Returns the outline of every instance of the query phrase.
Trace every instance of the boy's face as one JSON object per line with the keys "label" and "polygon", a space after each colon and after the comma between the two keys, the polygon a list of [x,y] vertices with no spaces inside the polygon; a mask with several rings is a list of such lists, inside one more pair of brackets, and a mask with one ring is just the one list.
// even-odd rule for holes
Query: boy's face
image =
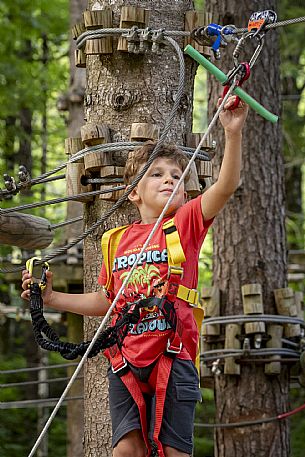
{"label": "boy's face", "polygon": [[[176,162],[171,159],[161,157],[154,160],[154,161],[136,187],[129,196],[130,200],[137,205],[140,212],[143,223],[151,223],[154,219],[158,218],[177,184],[182,174],[182,170]],[[166,215],[172,214],[185,203],[185,198],[184,183],[182,183],[177,191],[175,196],[168,209]]]}

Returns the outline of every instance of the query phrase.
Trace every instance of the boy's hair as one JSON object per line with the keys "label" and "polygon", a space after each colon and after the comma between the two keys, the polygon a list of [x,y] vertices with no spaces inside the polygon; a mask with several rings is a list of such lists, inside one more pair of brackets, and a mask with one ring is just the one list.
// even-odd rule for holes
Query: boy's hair
{"label": "boy's hair", "polygon": [[[157,143],[153,142],[154,143],[148,143],[130,152],[127,159],[124,172],[124,184],[129,185],[137,175],[143,165],[147,162],[149,157],[152,153]],[[172,144],[163,144],[159,150],[156,158],[160,157],[170,159],[174,161],[181,169],[183,173],[189,161],[185,153],[180,150],[176,145]],[[188,173],[184,180],[187,181],[189,177]]]}

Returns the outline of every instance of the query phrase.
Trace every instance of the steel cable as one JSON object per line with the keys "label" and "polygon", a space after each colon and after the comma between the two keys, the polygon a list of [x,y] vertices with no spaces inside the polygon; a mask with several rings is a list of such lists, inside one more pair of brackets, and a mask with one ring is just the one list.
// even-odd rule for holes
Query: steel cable
{"label": "steel cable", "polygon": [[[25,183],[16,183],[16,190],[0,189],[0,199],[15,195],[21,190],[31,188],[32,186],[53,181],[64,179],[65,175],[61,175],[49,177],[66,167],[68,163],[73,163],[78,161],[92,152],[100,151],[105,152],[115,152],[125,150],[130,150],[142,146],[145,142],[120,142],[118,143],[111,143],[96,145],[82,149],[70,157],[68,161],[60,164],[55,168],[35,178],[30,179]],[[178,147],[187,155],[191,157],[195,150],[189,147],[179,145]],[[204,161],[209,161],[210,159],[209,155],[202,150],[197,156],[198,159]],[[215,148],[215,142],[212,142],[212,149]]]}
{"label": "steel cable", "polygon": [[205,353],[200,355],[200,360],[207,362],[216,360],[220,359],[224,359],[232,357],[235,358],[242,356],[270,356],[279,355],[288,356],[299,360],[300,356],[300,351],[296,351],[288,349],[275,348],[271,348],[267,349],[264,348],[259,350],[255,349],[246,349],[248,350],[240,349],[233,350],[231,349],[223,349],[209,350],[205,351]]}
{"label": "steel cable", "polygon": [[305,328],[305,321],[299,318],[282,315],[276,315],[259,314],[255,315],[235,315],[229,316],[213,317],[204,319],[203,324],[204,325],[224,324],[252,322],[262,322],[279,323],[294,324],[298,324]]}
{"label": "steel cable", "polygon": [[69,201],[73,201],[77,200],[82,197],[87,197],[100,195],[125,189],[125,185],[117,186],[110,188],[95,191],[85,192],[71,196],[63,197],[45,201],[41,202],[26,204],[15,207],[3,209],[0,210],[0,215],[11,213],[17,211],[32,209],[37,207],[41,207],[60,203]]}
{"label": "steel cable", "polygon": [[53,230],[57,229],[57,228],[72,224],[80,221],[83,220],[83,216],[79,216],[62,222],[61,223],[53,224],[50,226],[50,229]]}
{"label": "steel cable", "polygon": [[[104,29],[99,29],[87,31],[80,35],[76,40],[76,45],[78,49],[82,49],[87,39],[98,39],[108,35],[117,35],[128,34],[132,29],[110,28],[106,28]],[[305,22],[305,16],[302,17],[294,18],[281,21],[266,25],[264,30],[268,30],[289,25]],[[191,31],[175,31],[161,30],[165,37],[187,37],[191,36]],[[233,34],[242,34],[248,32],[248,28],[236,28]],[[138,32],[142,32],[146,29],[140,29],[139,27]],[[150,32],[158,32],[158,30],[150,30]]]}
{"label": "steel cable", "polygon": [[287,419],[289,417],[305,409],[305,404],[304,404],[292,410],[272,417],[258,419],[256,420],[244,421],[228,423],[211,423],[213,424],[205,423],[197,423],[193,424],[197,427],[212,428],[234,428],[250,426],[255,425],[259,425],[279,420]]}

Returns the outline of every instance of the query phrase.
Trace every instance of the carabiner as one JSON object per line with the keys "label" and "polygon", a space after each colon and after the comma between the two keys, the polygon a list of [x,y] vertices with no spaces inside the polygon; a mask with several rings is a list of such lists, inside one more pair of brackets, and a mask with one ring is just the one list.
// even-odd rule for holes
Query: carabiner
{"label": "carabiner", "polygon": [[[38,283],[41,290],[44,290],[46,286],[47,282],[46,273],[49,269],[49,265],[47,262],[43,262],[42,265],[42,270],[41,277],[39,283]],[[37,257],[33,257],[26,261],[26,268],[32,276],[33,272],[35,261],[41,261],[41,258]],[[32,285],[33,283],[33,279],[31,283]]]}
{"label": "carabiner", "polygon": [[[249,63],[245,62],[242,62],[227,75],[228,79],[225,86],[223,91],[222,98],[224,98],[228,91],[231,84],[233,79],[235,82],[235,86],[239,86],[240,87],[243,83],[245,81],[249,78],[250,74],[250,67]],[[232,110],[233,110],[237,108],[239,104],[240,100],[240,99],[237,95],[235,102],[227,109]]]}

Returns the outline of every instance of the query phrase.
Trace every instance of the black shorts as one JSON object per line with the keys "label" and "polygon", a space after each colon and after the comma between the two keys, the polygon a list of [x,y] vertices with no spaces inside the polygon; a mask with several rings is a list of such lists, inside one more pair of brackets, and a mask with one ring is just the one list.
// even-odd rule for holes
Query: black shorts
{"label": "black shorts", "polygon": [[[162,425],[159,437],[161,443],[186,453],[191,454],[193,449],[193,437],[194,419],[196,402],[201,400],[201,396],[197,371],[192,361],[187,360],[175,359],[172,368],[167,389]],[[124,384],[118,375],[113,373],[110,367],[108,371],[109,385],[109,400],[112,423],[112,445],[114,448],[122,437],[133,430],[141,429],[139,413],[137,406]],[[154,413],[154,397],[145,395],[147,407],[147,415],[149,435],[151,440],[153,433]]]}

